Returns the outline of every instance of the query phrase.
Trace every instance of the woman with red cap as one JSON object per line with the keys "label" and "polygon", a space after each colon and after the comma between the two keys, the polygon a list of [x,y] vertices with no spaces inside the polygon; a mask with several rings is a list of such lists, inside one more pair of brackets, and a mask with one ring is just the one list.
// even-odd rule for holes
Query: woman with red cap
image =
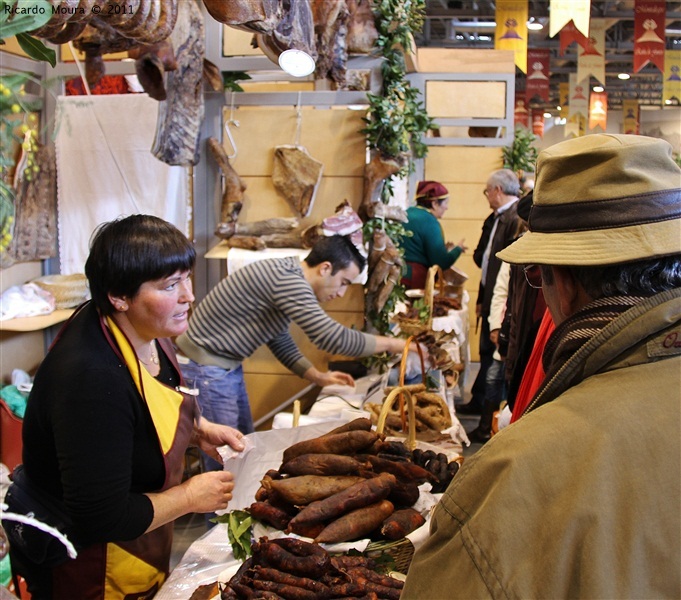
{"label": "woman with red cap", "polygon": [[442,226],[438,223],[448,208],[449,196],[447,188],[439,182],[431,181],[422,181],[418,183],[416,195],[416,205],[407,209],[408,221],[403,227],[413,235],[402,237],[402,243],[407,270],[402,282],[405,287],[413,289],[424,288],[428,270],[432,265],[437,265],[444,269],[449,268],[467,248],[464,244],[464,239],[460,240],[456,245],[450,242],[445,242]]}

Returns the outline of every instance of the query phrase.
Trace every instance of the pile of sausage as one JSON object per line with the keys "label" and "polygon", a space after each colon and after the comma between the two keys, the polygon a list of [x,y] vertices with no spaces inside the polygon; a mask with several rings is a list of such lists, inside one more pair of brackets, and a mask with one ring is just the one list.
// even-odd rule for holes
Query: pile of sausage
{"label": "pile of sausage", "polygon": [[423,516],[412,507],[419,497],[419,485],[428,482],[442,492],[459,466],[450,467],[446,457],[434,469],[415,463],[413,454],[400,442],[386,442],[383,436],[371,430],[371,420],[362,418],[353,421],[322,436],[295,444],[284,451],[282,464],[279,469],[267,471],[249,511],[253,518],[280,530],[310,538],[319,543],[336,543],[366,538],[395,540],[403,538],[425,522]]}
{"label": "pile of sausage", "polygon": [[293,538],[268,539],[264,537],[253,545],[253,555],[247,559],[221,592],[221,600],[249,599],[253,598],[297,600],[320,600],[336,598],[349,598],[371,600],[385,599],[390,600],[399,600],[403,581],[378,573],[373,559],[361,556],[330,556],[320,545]]}

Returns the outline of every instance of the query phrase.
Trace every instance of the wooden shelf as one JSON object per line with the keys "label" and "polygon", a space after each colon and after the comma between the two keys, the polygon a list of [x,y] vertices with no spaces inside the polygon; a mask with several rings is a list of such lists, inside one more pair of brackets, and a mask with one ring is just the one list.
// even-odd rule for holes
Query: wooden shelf
{"label": "wooden shelf", "polygon": [[0,331],[28,332],[40,330],[65,321],[72,315],[75,309],[71,308],[67,309],[56,310],[50,314],[31,317],[24,317],[16,318],[4,321],[0,321]]}

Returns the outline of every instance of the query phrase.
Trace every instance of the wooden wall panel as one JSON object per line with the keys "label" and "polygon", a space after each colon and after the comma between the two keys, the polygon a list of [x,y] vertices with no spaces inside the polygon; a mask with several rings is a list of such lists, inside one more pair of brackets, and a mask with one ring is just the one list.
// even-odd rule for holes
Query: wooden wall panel
{"label": "wooden wall panel", "polygon": [[[503,119],[506,113],[505,96],[506,83],[499,81],[428,81],[426,85],[426,106],[429,116],[436,118],[480,118]],[[485,98],[485,102],[480,102],[481,98]]]}
{"label": "wooden wall panel", "polygon": [[[300,141],[300,145],[306,148],[310,155],[324,165],[324,177],[342,176],[362,177],[366,154],[365,137],[358,132],[365,126],[362,120],[365,111],[359,111],[303,108]],[[240,176],[271,176],[273,165],[273,151],[276,146],[294,144],[296,135],[296,107],[242,107],[235,110],[235,118],[241,126],[230,128],[238,150],[237,157],[230,162]],[[231,110],[226,105],[225,114],[228,119]]]}
{"label": "wooden wall panel", "polygon": [[480,49],[455,49],[433,48],[418,48],[417,53],[419,72],[426,73],[436,72],[453,73],[515,73],[514,55],[513,51]]}

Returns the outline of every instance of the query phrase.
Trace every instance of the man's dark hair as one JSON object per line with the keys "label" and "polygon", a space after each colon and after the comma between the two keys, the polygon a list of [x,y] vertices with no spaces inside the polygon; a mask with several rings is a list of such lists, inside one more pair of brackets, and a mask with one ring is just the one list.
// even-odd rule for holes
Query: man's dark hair
{"label": "man's dark hair", "polygon": [[367,261],[354,244],[347,236],[335,235],[334,236],[322,237],[316,242],[305,260],[308,266],[313,267],[327,261],[331,263],[332,267],[332,275],[354,263],[361,273]]}
{"label": "man's dark hair", "polygon": [[184,234],[171,224],[154,216],[137,214],[99,225],[93,236],[89,255],[85,265],[85,273],[88,279],[92,299],[103,315],[113,314],[114,310],[107,294],[134,298],[143,283],[168,277],[179,271],[191,271],[194,267],[196,255],[194,247]]}
{"label": "man's dark hair", "polygon": [[[681,287],[681,255],[670,256],[629,263],[603,266],[565,266],[593,299],[623,294],[634,296],[651,296],[658,293],[676,288]],[[553,274],[549,266],[541,265],[542,279],[549,285],[553,283]]]}

